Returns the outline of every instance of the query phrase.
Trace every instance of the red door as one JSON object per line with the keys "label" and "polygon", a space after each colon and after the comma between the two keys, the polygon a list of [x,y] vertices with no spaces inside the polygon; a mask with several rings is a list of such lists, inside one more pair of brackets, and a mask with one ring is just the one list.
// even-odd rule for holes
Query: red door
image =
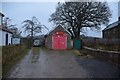
{"label": "red door", "polygon": [[53,39],[52,44],[52,48],[55,49],[66,49],[66,37],[65,36],[61,36],[57,35],[52,37],[53,38],[52,41]]}
{"label": "red door", "polygon": [[65,36],[61,36],[60,38],[59,36],[59,44],[60,42],[59,48],[62,49],[66,49],[66,37]]}
{"label": "red door", "polygon": [[52,36],[52,48],[55,49],[59,49],[59,37],[57,36]]}

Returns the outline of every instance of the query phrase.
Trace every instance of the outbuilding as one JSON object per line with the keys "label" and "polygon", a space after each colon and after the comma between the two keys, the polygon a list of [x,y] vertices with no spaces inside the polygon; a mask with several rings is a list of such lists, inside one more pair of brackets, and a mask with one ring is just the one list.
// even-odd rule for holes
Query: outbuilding
{"label": "outbuilding", "polygon": [[45,46],[50,49],[70,49],[72,47],[71,44],[71,34],[61,25],[59,25],[57,26],[46,35],[45,40]]}
{"label": "outbuilding", "polygon": [[115,22],[109,25],[102,31],[103,33],[103,38],[112,39],[120,39],[120,0],[118,3],[118,21]]}

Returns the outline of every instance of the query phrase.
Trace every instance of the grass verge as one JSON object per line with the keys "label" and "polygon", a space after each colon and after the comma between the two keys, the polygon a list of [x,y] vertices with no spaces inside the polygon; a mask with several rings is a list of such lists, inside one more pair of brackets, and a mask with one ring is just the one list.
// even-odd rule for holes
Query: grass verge
{"label": "grass verge", "polygon": [[49,49],[45,47],[39,47],[44,51],[49,51],[53,49]]}
{"label": "grass verge", "polygon": [[34,54],[38,54],[40,49],[40,47],[33,47],[33,52]]}
{"label": "grass verge", "polygon": [[89,54],[86,50],[82,49],[80,50],[73,50],[73,53],[77,54],[76,55],[88,58],[96,58],[93,56],[89,55]]}
{"label": "grass verge", "polygon": [[6,74],[18,61],[28,53],[30,49],[26,49],[24,52],[16,56],[8,62],[7,63],[2,65],[2,74],[3,76],[6,75]]}

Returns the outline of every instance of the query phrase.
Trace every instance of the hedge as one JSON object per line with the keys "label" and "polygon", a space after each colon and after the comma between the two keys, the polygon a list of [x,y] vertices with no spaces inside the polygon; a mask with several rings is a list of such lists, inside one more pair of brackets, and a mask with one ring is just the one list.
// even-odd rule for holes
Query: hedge
{"label": "hedge", "polygon": [[5,63],[10,62],[8,61],[14,58],[14,57],[20,54],[23,54],[21,53],[27,49],[27,46],[24,44],[14,44],[16,45],[12,45],[2,46],[2,64],[7,64]]}

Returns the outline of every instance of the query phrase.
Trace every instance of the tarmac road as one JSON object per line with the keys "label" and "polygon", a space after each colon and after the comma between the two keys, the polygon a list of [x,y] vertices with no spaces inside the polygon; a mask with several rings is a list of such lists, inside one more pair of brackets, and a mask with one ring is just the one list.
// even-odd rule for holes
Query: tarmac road
{"label": "tarmac road", "polygon": [[43,51],[41,48],[39,54],[34,54],[33,55],[32,50],[22,59],[10,70],[6,77],[9,78],[117,78],[118,76],[118,67],[114,64],[100,59],[94,58],[86,58],[77,56],[74,54],[73,54],[71,50],[53,50]]}

